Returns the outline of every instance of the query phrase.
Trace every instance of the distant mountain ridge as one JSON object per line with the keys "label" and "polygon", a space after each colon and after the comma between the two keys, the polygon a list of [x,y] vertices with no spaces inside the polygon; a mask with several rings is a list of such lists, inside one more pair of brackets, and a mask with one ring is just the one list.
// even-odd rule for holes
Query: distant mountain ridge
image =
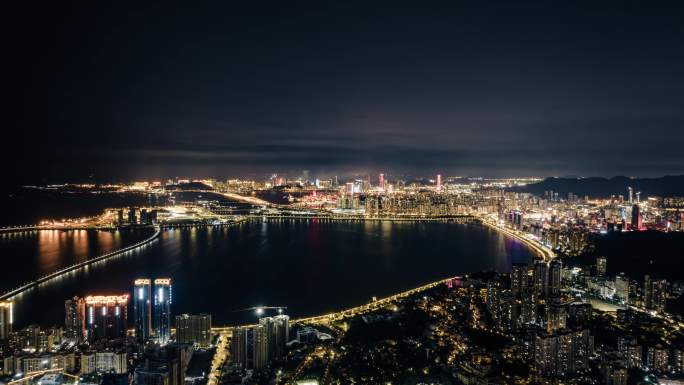
{"label": "distant mountain ridge", "polygon": [[546,191],[557,192],[561,198],[566,198],[569,192],[581,197],[587,195],[591,197],[608,197],[612,195],[622,195],[626,198],[628,193],[626,188],[633,187],[635,195],[639,190],[643,198],[650,196],[684,196],[684,174],[674,176],[665,176],[657,178],[631,178],[623,176],[618,176],[610,178],[593,177],[587,178],[547,178],[541,182],[510,188],[510,191],[526,192],[541,196]]}

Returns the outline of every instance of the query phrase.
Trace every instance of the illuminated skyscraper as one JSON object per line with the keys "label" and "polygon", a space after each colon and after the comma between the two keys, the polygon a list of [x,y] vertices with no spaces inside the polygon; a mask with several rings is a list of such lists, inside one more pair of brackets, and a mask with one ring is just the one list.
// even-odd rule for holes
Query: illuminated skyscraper
{"label": "illuminated skyscraper", "polygon": [[176,342],[183,343],[189,343],[196,344],[201,347],[207,347],[211,345],[211,315],[207,314],[194,315],[184,314],[175,317],[176,321]]}
{"label": "illuminated skyscraper", "polygon": [[438,174],[437,176],[436,183],[437,191],[441,191],[442,187],[442,178],[441,174]]}
{"label": "illuminated skyscraper", "polygon": [[231,355],[235,366],[239,368],[261,370],[265,368],[271,361],[281,359],[285,356],[285,349],[286,345],[289,340],[289,316],[281,314],[276,316],[260,318],[258,325],[238,328],[233,333],[233,338],[231,344]]}
{"label": "illuminated skyscraper", "polygon": [[385,186],[384,174],[382,173],[380,173],[379,176],[379,187],[384,190]]}
{"label": "illuminated skyscraper", "polygon": [[567,312],[566,307],[560,304],[560,301],[553,301],[547,305],[545,312],[545,319],[544,321],[547,333],[552,333],[558,330],[562,330],[566,327],[567,319]]}
{"label": "illuminated skyscraper", "polygon": [[168,342],[170,338],[171,314],[172,292],[171,280],[167,278],[163,279],[154,279],[154,335],[157,342],[164,344]]}
{"label": "illuminated skyscraper", "polygon": [[528,286],[528,282],[529,278],[528,273],[529,268],[527,264],[521,263],[513,263],[510,277],[511,279],[511,291],[515,294],[519,293]]}
{"label": "illuminated skyscraper", "polygon": [[566,331],[568,330],[555,333],[541,333],[535,336],[534,341],[534,366],[537,371],[544,376],[552,378],[557,376],[561,377],[570,374],[587,369],[588,365],[588,360],[593,354],[593,338],[588,330],[580,330]]}
{"label": "illuminated skyscraper", "polygon": [[667,280],[663,279],[652,279],[649,275],[645,275],[644,280],[644,304],[647,309],[659,312],[664,312],[667,298]]}
{"label": "illuminated skyscraper", "polygon": [[269,342],[268,325],[264,322],[260,320],[259,324],[255,326],[237,328],[233,333],[233,337],[231,343],[231,354],[234,365],[238,368],[260,370],[265,369],[269,362]]}
{"label": "illuminated skyscraper", "polygon": [[128,213],[128,218],[129,224],[135,224],[137,223],[136,212],[136,208],[134,207],[130,207]]}
{"label": "illuminated skyscraper", "polygon": [[560,295],[561,282],[562,266],[562,262],[556,258],[550,262],[549,267],[548,290],[548,295],[552,298],[558,298]]}
{"label": "illuminated skyscraper", "polygon": [[346,192],[350,195],[348,196],[353,196],[354,194],[354,183],[350,182],[349,182],[347,183],[346,184]]}
{"label": "illuminated skyscraper", "polygon": [[259,320],[259,325],[265,326],[268,337],[268,360],[279,359],[283,358],[285,354],[285,347],[287,342],[289,342],[289,316],[282,314],[272,317],[264,317]]}
{"label": "illuminated skyscraper", "polygon": [[518,294],[518,303],[519,305],[517,311],[517,326],[522,328],[529,323],[533,323],[537,321],[538,308],[537,303],[539,297],[533,287],[528,287]]}
{"label": "illuminated skyscraper", "polygon": [[616,299],[623,303],[627,303],[629,300],[629,280],[624,273],[621,273],[615,277],[615,283],[614,281],[615,289],[615,295]]}
{"label": "illuminated skyscraper", "polygon": [[632,208],[631,219],[631,229],[634,230],[641,230],[642,226],[642,216],[640,212],[640,208],[639,205],[635,204]]}
{"label": "illuminated skyscraper", "polygon": [[85,337],[86,323],[85,325],[86,304],[83,298],[76,297],[65,301],[65,327],[64,334],[65,338],[69,339],[77,343],[83,342]]}
{"label": "illuminated skyscraper", "polygon": [[286,345],[289,341],[289,316],[281,314],[273,317],[274,323],[273,335],[272,338],[274,346],[273,351],[274,357],[272,358],[279,359],[284,358],[285,354],[285,349]]}
{"label": "illuminated skyscraper", "polygon": [[233,364],[236,368],[247,369],[251,369],[252,368],[251,364],[252,360],[250,353],[251,351],[252,329],[248,327],[241,327],[235,329],[233,332],[231,342],[231,356]]}
{"label": "illuminated skyscraper", "polygon": [[89,296],[85,298],[87,323],[87,338],[91,341],[104,338],[116,338],[125,337],[127,328],[128,293],[117,296]]}
{"label": "illuminated skyscraper", "polygon": [[547,263],[542,260],[537,260],[534,265],[533,280],[534,288],[536,293],[543,296],[547,294],[549,274],[549,267]]}
{"label": "illuminated skyscraper", "polygon": [[606,275],[607,263],[606,257],[600,256],[596,259],[596,275],[602,277]]}
{"label": "illuminated skyscraper", "polygon": [[151,279],[136,279],[134,282],[134,301],[133,305],[134,309],[135,331],[136,338],[139,342],[143,342],[150,338],[152,329],[151,288]]}
{"label": "illuminated skyscraper", "polygon": [[7,339],[12,331],[13,319],[14,316],[13,311],[13,302],[0,302],[0,340]]}
{"label": "illuminated skyscraper", "polygon": [[252,328],[253,338],[252,356],[253,368],[255,370],[262,370],[266,368],[269,362],[269,335],[267,326],[260,323]]}

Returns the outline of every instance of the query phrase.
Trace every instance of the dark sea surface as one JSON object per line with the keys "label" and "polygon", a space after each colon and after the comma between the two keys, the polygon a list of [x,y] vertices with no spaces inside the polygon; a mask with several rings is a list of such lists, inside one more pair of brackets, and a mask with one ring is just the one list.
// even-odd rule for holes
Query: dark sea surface
{"label": "dark sea surface", "polygon": [[[45,283],[15,298],[17,327],[37,323],[43,325],[64,324],[64,300],[75,295],[116,294],[130,292],[132,281],[140,277],[170,277],[173,282],[173,309],[174,314],[208,312],[214,316],[214,324],[235,324],[254,320],[254,313],[235,311],[254,306],[288,306],[287,313],[294,317],[320,314],[365,303],[373,296],[381,297],[454,275],[484,270],[508,271],[512,262],[526,262],[532,260],[533,252],[517,241],[479,224],[419,222],[298,220],[254,220],[231,227],[164,229],[159,239],[142,249],[96,264],[62,278]],[[139,240],[148,234],[143,230],[130,233],[123,230],[117,233],[46,231],[0,236],[0,257],[4,266],[1,287],[9,288],[26,279]]]}

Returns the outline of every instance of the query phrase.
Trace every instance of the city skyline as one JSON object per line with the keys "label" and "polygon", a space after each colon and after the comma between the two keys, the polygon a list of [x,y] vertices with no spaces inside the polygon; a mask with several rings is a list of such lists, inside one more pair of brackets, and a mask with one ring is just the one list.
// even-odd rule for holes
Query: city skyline
{"label": "city skyline", "polygon": [[202,385],[461,384],[684,385],[684,22],[684,3],[665,0],[394,2],[277,1],[200,3],[12,2],[6,5],[7,112],[2,131],[0,214],[0,385]]}
{"label": "city skyline", "polygon": [[382,383],[456,383],[473,382],[504,383],[516,376],[520,383],[557,380],[612,385],[627,385],[627,379],[672,380],[684,378],[683,287],[679,265],[684,232],[684,200],[673,186],[656,186],[664,180],[614,179],[602,191],[559,190],[559,186],[532,179],[454,179],[438,174],[423,183],[395,180],[386,172],[358,180],[319,179],[308,169],[292,181],[276,174],[265,180],[191,180],[25,187],[23,199],[48,199],[51,207],[71,199],[84,206],[94,197],[101,200],[93,216],[50,219],[28,225],[0,227],[0,245],[5,255],[20,256],[9,261],[13,274],[3,276],[4,292],[0,292],[0,377],[10,385],[73,385],[75,379],[95,378],[94,385],[107,385],[107,377],[140,384],[228,385],[237,383],[326,384],[342,378],[365,384],[371,375]]}

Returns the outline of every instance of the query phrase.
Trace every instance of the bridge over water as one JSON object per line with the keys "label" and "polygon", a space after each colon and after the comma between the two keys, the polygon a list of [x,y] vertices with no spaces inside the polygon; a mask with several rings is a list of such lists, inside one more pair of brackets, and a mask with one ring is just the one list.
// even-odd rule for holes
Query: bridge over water
{"label": "bridge over water", "polygon": [[5,300],[20,294],[27,290],[47,281],[58,278],[72,272],[90,265],[134,250],[145,246],[158,238],[161,232],[161,228],[156,225],[155,231],[151,236],[141,241],[118,250],[98,256],[76,264],[63,268],[51,273],[22,284],[15,288],[4,293],[0,294],[0,300]]}

